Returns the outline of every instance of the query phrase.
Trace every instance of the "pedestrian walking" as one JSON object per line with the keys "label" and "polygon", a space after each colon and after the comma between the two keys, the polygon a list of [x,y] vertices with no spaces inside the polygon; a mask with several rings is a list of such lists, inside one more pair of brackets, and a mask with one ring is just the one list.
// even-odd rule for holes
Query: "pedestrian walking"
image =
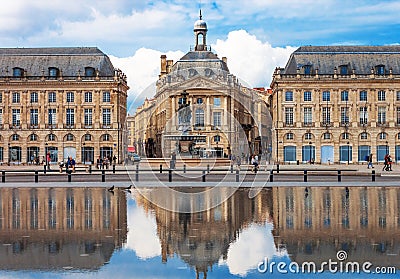
{"label": "pedestrian walking", "polygon": [[368,157],[368,164],[367,168],[369,169],[370,167],[373,168],[374,168],[373,163],[372,165],[373,156],[372,152]]}
{"label": "pedestrian walking", "polygon": [[388,164],[389,166],[388,161],[389,154],[386,154],[384,158],[384,165],[382,171],[388,171]]}
{"label": "pedestrian walking", "polygon": [[388,163],[387,170],[388,171],[392,171],[392,158],[390,154],[388,156],[388,160],[387,165]]}

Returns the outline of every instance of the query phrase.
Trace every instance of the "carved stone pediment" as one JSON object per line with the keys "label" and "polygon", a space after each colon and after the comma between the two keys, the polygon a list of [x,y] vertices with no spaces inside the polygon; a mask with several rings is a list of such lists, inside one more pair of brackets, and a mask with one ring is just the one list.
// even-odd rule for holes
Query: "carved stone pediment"
{"label": "carved stone pediment", "polygon": [[221,84],[218,82],[216,82],[207,78],[201,77],[197,77],[186,81],[179,84],[179,87],[190,88],[198,88],[209,89],[213,89],[222,88],[220,87],[225,85],[226,84]]}

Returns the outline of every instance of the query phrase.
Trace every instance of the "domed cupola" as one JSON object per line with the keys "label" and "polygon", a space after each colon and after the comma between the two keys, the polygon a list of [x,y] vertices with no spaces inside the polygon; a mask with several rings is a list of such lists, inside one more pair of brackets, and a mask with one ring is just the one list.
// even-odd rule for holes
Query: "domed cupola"
{"label": "domed cupola", "polygon": [[206,22],[202,19],[201,9],[200,11],[199,20],[196,21],[194,25],[195,41],[195,51],[207,51],[206,38],[207,30],[207,26]]}

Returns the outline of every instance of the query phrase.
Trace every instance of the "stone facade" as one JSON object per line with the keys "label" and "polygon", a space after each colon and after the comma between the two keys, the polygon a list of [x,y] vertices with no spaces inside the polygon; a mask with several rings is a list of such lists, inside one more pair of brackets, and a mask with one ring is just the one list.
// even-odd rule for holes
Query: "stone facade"
{"label": "stone facade", "polygon": [[41,163],[49,152],[52,164],[72,156],[79,163],[89,163],[93,164],[98,156],[111,156],[116,155],[119,161],[123,161],[125,148],[124,137],[124,132],[126,113],[127,85],[125,76],[120,70],[116,70],[107,56],[97,48],[31,48],[26,49],[0,49],[0,66],[1,70],[0,85],[0,163],[23,164]]}
{"label": "stone facade", "polygon": [[400,118],[400,68],[397,62],[400,58],[400,46],[348,46],[314,47],[299,47],[291,56],[285,68],[276,68],[271,86],[273,92],[270,104],[275,128],[274,153],[277,162],[307,162],[311,160],[323,163],[364,163],[368,154],[373,153],[373,161],[383,161],[385,154],[390,153],[396,161],[400,161],[400,136],[399,132]]}
{"label": "stone facade", "polygon": [[227,157],[232,154],[241,155],[259,154],[265,152],[269,136],[268,131],[268,113],[266,104],[259,91],[244,87],[229,71],[226,58],[219,59],[206,43],[207,24],[200,18],[194,25],[195,41],[196,45],[175,64],[164,55],[161,56],[161,69],[154,98],[146,101],[136,112],[132,121],[135,121],[134,143],[137,147],[139,155],[150,157],[169,157],[174,152],[183,157]]}

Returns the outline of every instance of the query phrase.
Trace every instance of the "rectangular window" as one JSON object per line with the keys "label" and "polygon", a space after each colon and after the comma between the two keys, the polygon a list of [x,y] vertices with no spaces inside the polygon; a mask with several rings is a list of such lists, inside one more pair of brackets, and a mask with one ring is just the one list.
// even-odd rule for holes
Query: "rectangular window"
{"label": "rectangular window", "polygon": [[39,125],[38,124],[38,109],[31,109],[30,112],[30,125],[35,126]]}
{"label": "rectangular window", "polygon": [[75,125],[74,124],[74,109],[72,109],[68,108],[67,110],[66,108],[66,125],[71,126]]}
{"label": "rectangular window", "polygon": [[4,110],[0,109],[0,126],[3,125],[3,111]]}
{"label": "rectangular window", "polygon": [[367,124],[368,122],[368,114],[367,107],[360,107],[359,112],[360,112],[359,116],[360,122],[360,124]]}
{"label": "rectangular window", "polygon": [[359,96],[360,97],[359,100],[362,101],[367,101],[367,91],[360,91]]}
{"label": "rectangular window", "polygon": [[51,125],[55,125],[56,123],[56,109],[48,109],[48,124]]}
{"label": "rectangular window", "polygon": [[67,92],[67,103],[73,103],[74,101],[74,92]]}
{"label": "rectangular window", "polygon": [[104,108],[103,111],[103,125],[107,126],[111,125],[111,109],[107,108]]}
{"label": "rectangular window", "polygon": [[0,91],[0,103],[4,102],[3,101],[3,95]]}
{"label": "rectangular window", "polygon": [[347,65],[343,65],[341,66],[340,67],[340,74],[343,75],[348,75],[348,67]]}
{"label": "rectangular window", "polygon": [[381,90],[379,91],[378,92],[378,101],[385,101],[386,97],[385,99],[385,91]]}
{"label": "rectangular window", "polygon": [[216,127],[220,127],[221,125],[221,112],[213,112],[213,125]]}
{"label": "rectangular window", "polygon": [[90,103],[92,102],[92,92],[85,92],[85,102]]}
{"label": "rectangular window", "polygon": [[385,124],[386,122],[386,107],[378,107],[378,124]]}
{"label": "rectangular window", "polygon": [[16,92],[15,91],[12,95],[12,103],[20,103],[20,93]]}
{"label": "rectangular window", "polygon": [[15,126],[20,126],[20,109],[12,109],[12,125]]}
{"label": "rectangular window", "polygon": [[286,91],[285,96],[285,101],[289,102],[292,101],[293,101],[293,92],[291,91]]}
{"label": "rectangular window", "polygon": [[400,125],[400,107],[397,107],[396,110],[396,121],[397,125]]}
{"label": "rectangular window", "polygon": [[311,101],[312,99],[312,95],[310,91],[305,91],[304,94],[304,101]]}
{"label": "rectangular window", "polygon": [[30,102],[33,103],[38,103],[38,93],[36,92],[32,92],[30,95]]}
{"label": "rectangular window", "polygon": [[349,100],[348,97],[348,91],[342,91],[341,94],[341,101],[348,101]]}
{"label": "rectangular window", "polygon": [[104,92],[103,93],[103,102],[110,102],[111,100],[110,96],[110,92],[106,91]]}
{"label": "rectangular window", "polygon": [[310,107],[304,107],[304,124],[307,125],[311,125],[312,123],[312,108]]}
{"label": "rectangular window", "polygon": [[326,102],[330,101],[330,92],[328,91],[324,91],[323,93],[322,100]]}
{"label": "rectangular window", "polygon": [[[398,91],[396,92],[396,101],[400,101],[400,91]],[[0,100],[0,103],[1,103],[1,100]],[[1,94],[1,93],[0,93]],[[0,96],[1,96],[1,95]]]}
{"label": "rectangular window", "polygon": [[293,125],[293,108],[291,107],[287,108],[285,108],[285,124],[288,125]]}
{"label": "rectangular window", "polygon": [[90,109],[84,109],[84,125],[87,126],[91,126],[92,124],[92,108],[88,108]]}
{"label": "rectangular window", "polygon": [[323,124],[327,124],[326,125],[330,124],[331,120],[330,122],[330,115],[331,115],[330,111],[330,107],[323,107],[322,110],[322,120]]}
{"label": "rectangular window", "polygon": [[56,101],[56,93],[54,92],[49,92],[48,95],[48,102],[51,103],[55,103]]}
{"label": "rectangular window", "polygon": [[219,97],[215,97],[217,98],[214,98],[214,106],[216,107],[220,107],[221,105],[221,99]]}
{"label": "rectangular window", "polygon": [[344,124],[348,124],[349,122],[349,117],[348,113],[349,113],[348,107],[341,107],[341,123]]}

